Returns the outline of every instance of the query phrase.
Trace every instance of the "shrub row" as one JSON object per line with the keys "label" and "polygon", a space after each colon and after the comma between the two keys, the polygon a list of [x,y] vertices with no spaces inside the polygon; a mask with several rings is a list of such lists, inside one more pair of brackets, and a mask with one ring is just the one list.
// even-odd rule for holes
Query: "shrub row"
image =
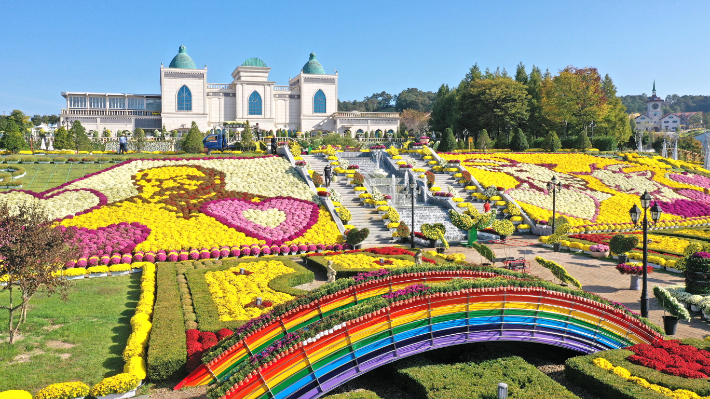
{"label": "shrub row", "polygon": [[[362,272],[369,272],[380,268],[365,268],[360,269],[344,268],[334,262],[333,267],[337,274],[336,278],[340,279],[353,277]],[[306,264],[314,268],[321,269],[324,274],[327,274],[327,266],[328,260],[323,256],[313,256],[309,257],[304,257]],[[414,262],[414,257],[407,255],[380,255],[364,252],[358,252],[357,254],[366,255],[373,258],[373,261],[383,258],[388,259],[397,259],[408,260]],[[385,265],[381,268],[387,268]]]}
{"label": "shrub row", "polygon": [[[235,321],[225,322],[220,320],[218,310],[210,292],[204,274],[209,271],[222,271],[239,265],[243,263],[251,263],[265,260],[263,259],[246,259],[242,260],[230,259],[222,261],[222,266],[213,268],[188,270],[185,272],[192,297],[193,305],[200,331],[207,331],[216,332],[224,328],[234,329],[242,325],[245,321]],[[269,282],[269,288],[295,296],[304,294],[307,292],[292,287],[310,282],[315,278],[313,272],[294,262],[285,257],[267,258],[281,262],[286,266],[294,269],[294,273],[279,276]]]}
{"label": "shrub row", "polygon": [[182,376],[187,357],[186,340],[183,315],[180,300],[180,294],[176,277],[176,268],[174,263],[161,263],[157,270],[157,289],[153,320],[153,329],[150,337],[148,354],[147,358],[148,378],[153,381],[171,380]]}
{"label": "shrub row", "polygon": [[[593,359],[601,357],[608,360],[615,366],[620,366],[630,371],[631,375],[646,379],[649,383],[663,386],[672,390],[683,389],[692,391],[701,396],[706,396],[710,394],[710,381],[706,379],[688,379],[663,373],[654,369],[634,364],[625,359],[635,353],[628,350],[620,349],[600,352],[593,354],[568,359],[565,364],[565,374],[569,380],[583,387],[591,393],[600,398],[619,399],[661,399],[667,396],[629,381],[604,369],[598,367],[592,363]],[[695,346],[701,349],[710,349],[710,342],[697,339],[682,339],[683,343]]]}

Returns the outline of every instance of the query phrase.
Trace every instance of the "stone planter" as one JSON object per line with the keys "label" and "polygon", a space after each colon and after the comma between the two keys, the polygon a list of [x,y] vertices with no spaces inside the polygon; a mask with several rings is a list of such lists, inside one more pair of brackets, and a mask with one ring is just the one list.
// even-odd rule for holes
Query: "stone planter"
{"label": "stone planter", "polygon": [[691,304],[690,306],[690,310],[694,312],[700,312],[701,310],[698,306],[694,305]]}
{"label": "stone planter", "polygon": [[104,396],[98,396],[97,399],[123,399],[130,398],[134,397],[136,393],[136,389],[120,394],[111,394]]}
{"label": "stone planter", "polygon": [[593,253],[591,251],[583,250],[584,253],[590,255]]}
{"label": "stone planter", "polygon": [[106,277],[107,275],[107,273],[89,273],[89,278]]}
{"label": "stone planter", "polygon": [[38,161],[38,164],[48,164],[51,162],[49,161]]}
{"label": "stone planter", "polygon": [[131,274],[138,273],[142,273],[142,268],[132,268],[130,271]]}
{"label": "stone planter", "polygon": [[679,273],[683,273],[679,270],[674,268],[669,267],[665,267],[666,270],[670,272]]}
{"label": "stone planter", "polygon": [[641,289],[640,282],[640,276],[636,275],[631,275],[630,278],[630,290],[634,290],[638,291]]}
{"label": "stone planter", "polygon": [[127,271],[123,271],[111,272],[111,276],[115,276],[128,275],[131,271],[129,270],[125,270]]}
{"label": "stone planter", "polygon": [[56,162],[58,161],[54,161],[54,164],[66,164],[66,161],[62,162],[63,161]]}
{"label": "stone planter", "polygon": [[578,253],[582,252],[582,250],[578,248],[569,248],[569,251],[574,253]]}
{"label": "stone planter", "polygon": [[20,161],[18,160],[16,161],[4,161],[8,164],[19,164]]}
{"label": "stone planter", "polygon": [[543,243],[542,246],[548,248],[552,248],[552,244],[547,244]]}
{"label": "stone planter", "polygon": [[518,230],[518,233],[525,234],[531,233],[529,232],[532,230],[528,229],[524,229],[522,230]]}
{"label": "stone planter", "polygon": [[98,161],[99,164],[104,164],[109,163],[112,161]]}
{"label": "stone planter", "polygon": [[710,320],[710,314],[708,314],[703,310],[701,308],[702,315],[704,320]]}
{"label": "stone planter", "polygon": [[661,269],[661,266],[657,264],[653,263],[648,263],[648,266],[650,266],[654,268],[655,269]]}
{"label": "stone planter", "polygon": [[65,276],[64,278],[67,280],[73,280],[84,279],[85,277],[85,275],[79,275],[75,276]]}
{"label": "stone planter", "polygon": [[82,162],[78,161],[68,161],[69,164],[79,164]]}
{"label": "stone planter", "polygon": [[591,256],[595,258],[605,258],[609,256],[609,252],[591,252]]}

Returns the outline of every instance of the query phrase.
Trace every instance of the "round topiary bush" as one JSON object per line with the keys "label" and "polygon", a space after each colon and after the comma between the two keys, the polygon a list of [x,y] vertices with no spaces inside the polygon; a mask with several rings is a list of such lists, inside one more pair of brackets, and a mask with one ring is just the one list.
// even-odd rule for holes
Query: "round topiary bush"
{"label": "round topiary bush", "polygon": [[710,253],[704,252],[697,252],[686,259],[686,269],[685,273],[686,279],[686,292],[695,295],[710,295]]}

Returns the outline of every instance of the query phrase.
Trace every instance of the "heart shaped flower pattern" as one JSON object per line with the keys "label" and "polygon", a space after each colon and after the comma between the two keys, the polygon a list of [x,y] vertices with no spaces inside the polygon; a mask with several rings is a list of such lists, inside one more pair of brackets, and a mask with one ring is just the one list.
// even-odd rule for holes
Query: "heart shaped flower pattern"
{"label": "heart shaped flower pattern", "polygon": [[205,202],[200,208],[201,212],[213,217],[225,225],[258,239],[266,241],[266,245],[280,245],[303,234],[318,221],[319,209],[316,203],[289,197],[275,197],[265,199],[260,202],[256,202],[235,198],[231,198]]}
{"label": "heart shaped flower pattern", "polygon": [[95,190],[83,188],[57,191],[51,194],[47,194],[21,190],[10,191],[6,193],[0,194],[0,203],[7,203],[11,210],[16,210],[19,205],[24,204],[36,204],[42,209],[49,219],[54,220],[58,220],[83,214],[106,204],[107,200],[105,195]]}

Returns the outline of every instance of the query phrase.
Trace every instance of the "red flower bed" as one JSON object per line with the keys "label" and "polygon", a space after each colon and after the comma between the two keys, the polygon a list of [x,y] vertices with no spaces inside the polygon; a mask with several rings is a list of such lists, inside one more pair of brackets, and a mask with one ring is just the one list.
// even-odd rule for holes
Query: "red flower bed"
{"label": "red flower bed", "polygon": [[201,357],[202,359],[203,354],[218,343],[218,341],[233,334],[231,330],[224,328],[216,334],[212,332],[201,332],[195,329],[187,330],[186,332],[187,344],[187,359],[186,368],[188,372],[191,372],[202,364]]}
{"label": "red flower bed", "polygon": [[657,370],[664,373],[686,378],[707,378],[710,373],[710,352],[699,349],[691,345],[682,344],[679,340],[659,341],[649,344],[639,344],[626,348],[635,353],[627,358],[632,363]]}

